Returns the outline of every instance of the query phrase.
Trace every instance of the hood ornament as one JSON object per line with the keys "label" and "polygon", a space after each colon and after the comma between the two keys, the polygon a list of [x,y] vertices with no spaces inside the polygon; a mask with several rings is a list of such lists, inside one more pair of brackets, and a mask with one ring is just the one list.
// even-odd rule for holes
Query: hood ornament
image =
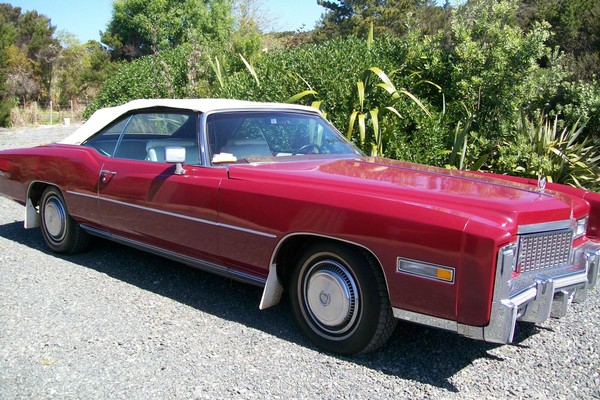
{"label": "hood ornament", "polygon": [[538,180],[538,184],[537,184],[539,193],[540,192],[544,192],[545,188],[546,188],[547,180],[545,177],[541,176],[540,176]]}

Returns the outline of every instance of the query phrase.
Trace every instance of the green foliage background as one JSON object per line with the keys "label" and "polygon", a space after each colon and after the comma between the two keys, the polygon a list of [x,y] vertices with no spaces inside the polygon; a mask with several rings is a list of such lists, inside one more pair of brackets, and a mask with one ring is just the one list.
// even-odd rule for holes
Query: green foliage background
{"label": "green foliage background", "polygon": [[[149,23],[119,31],[110,24],[106,35],[121,44],[126,39],[146,56],[136,57],[122,55],[115,73],[111,73],[87,110],[87,116],[100,107],[114,106],[136,98],[179,98],[218,97],[277,102],[295,101],[319,107],[340,130],[367,153],[451,168],[483,170],[530,177],[546,176],[551,180],[598,190],[600,186],[600,85],[597,79],[600,43],[596,27],[600,26],[600,3],[575,0],[569,5],[543,0],[470,0],[453,7],[401,0],[387,3],[351,1],[321,2],[328,10],[315,30],[268,41],[253,18],[252,0],[238,0],[242,9],[233,25],[220,0],[205,3],[221,13],[220,22],[213,21],[204,28],[168,25],[153,33]],[[114,19],[138,7],[159,11],[171,2],[154,0],[147,4],[136,0],[119,0]],[[165,14],[181,16],[187,6],[198,1],[186,0]],[[261,52],[261,39],[275,48]],[[125,48],[115,46],[113,57]]]}

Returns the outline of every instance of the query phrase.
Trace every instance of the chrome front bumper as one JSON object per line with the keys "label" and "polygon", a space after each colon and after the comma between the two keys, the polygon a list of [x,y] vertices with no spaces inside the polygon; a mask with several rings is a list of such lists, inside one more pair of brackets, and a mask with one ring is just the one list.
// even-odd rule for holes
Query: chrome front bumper
{"label": "chrome front bumper", "polygon": [[[498,260],[495,289],[490,318],[490,324],[483,328],[483,340],[498,343],[509,343],[513,340],[516,322],[521,321],[540,323],[551,317],[560,318],[566,315],[567,309],[571,302],[581,302],[586,299],[587,291],[596,285],[600,266],[600,243],[589,242],[575,249],[571,265],[560,269],[536,274],[533,278],[531,275],[510,281],[515,254],[514,247],[508,246],[501,250]],[[518,287],[526,279],[528,284]]]}
{"label": "chrome front bumper", "polygon": [[581,302],[586,299],[587,291],[596,285],[600,268],[600,243],[588,242],[574,250],[571,265],[557,270],[552,270],[512,280],[512,267],[516,256],[515,246],[509,245],[500,250],[497,264],[495,285],[489,325],[485,327],[466,325],[453,321],[401,309],[393,307],[393,313],[396,318],[420,324],[456,332],[464,336],[493,343],[511,343],[513,339],[517,321],[540,323],[551,317],[559,318],[565,316],[570,302]]}

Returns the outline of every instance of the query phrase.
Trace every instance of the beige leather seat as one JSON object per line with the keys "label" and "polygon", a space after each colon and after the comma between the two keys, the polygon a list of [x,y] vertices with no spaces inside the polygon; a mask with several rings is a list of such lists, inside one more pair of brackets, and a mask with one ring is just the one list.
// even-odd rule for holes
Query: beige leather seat
{"label": "beige leather seat", "polygon": [[255,157],[269,157],[273,155],[266,141],[262,139],[229,139],[225,146],[221,147],[221,153],[228,153],[232,154],[239,159]]}
{"label": "beige leather seat", "polygon": [[165,162],[165,147],[184,147],[186,151],[186,157],[185,164],[192,165],[199,163],[199,149],[196,142],[192,140],[180,139],[154,139],[148,141],[146,145],[147,156],[145,160],[156,162]]}

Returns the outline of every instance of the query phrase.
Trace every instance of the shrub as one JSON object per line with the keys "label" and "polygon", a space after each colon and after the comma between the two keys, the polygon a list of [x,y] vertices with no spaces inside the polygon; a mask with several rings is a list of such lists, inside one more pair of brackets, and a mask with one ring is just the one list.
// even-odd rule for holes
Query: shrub
{"label": "shrub", "polygon": [[83,115],[87,118],[99,108],[119,105],[134,99],[151,98],[181,98],[190,97],[193,92],[188,84],[190,80],[188,74],[190,70],[188,62],[193,51],[187,46],[181,46],[174,49],[143,57],[129,63],[123,63],[113,76],[107,80],[99,94],[90,104]]}
{"label": "shrub", "polygon": [[[384,37],[372,42],[352,37],[337,39],[317,45],[308,45],[266,54],[253,65],[256,78],[247,69],[232,73],[218,92],[218,96],[250,100],[286,102],[295,94],[304,93],[300,101],[307,105],[317,101],[334,125],[343,132],[347,133],[353,112],[359,110],[365,117],[365,130],[375,133],[374,120],[384,141],[383,154],[393,157],[400,157],[414,161],[438,164],[442,163],[441,152],[445,145],[439,117],[433,107],[434,118],[422,110],[431,108],[427,101],[422,108],[405,94],[395,98],[385,89],[377,85],[383,82],[373,75],[370,83],[366,82],[365,74],[373,67],[386,71],[398,92],[411,94],[418,98],[423,94],[435,93],[437,99],[442,99],[439,90],[424,82],[420,75],[407,68],[408,56],[411,52],[408,43],[402,39]],[[356,127],[350,137],[369,155],[374,147],[379,148],[377,137],[364,138]],[[357,86],[360,81],[367,92],[365,101],[362,105]],[[370,118],[372,110],[377,110],[378,119]],[[398,113],[388,113],[386,107],[394,107]],[[426,148],[420,149],[421,144],[427,144]],[[432,122],[432,118],[437,119],[437,123]]]}
{"label": "shrub", "polygon": [[[418,29],[410,29],[402,38],[384,37],[365,40],[354,37],[339,38],[324,43],[298,46],[248,58],[220,49],[195,49],[188,45],[147,57],[121,66],[88,110],[88,115],[98,107],[119,104],[135,98],[162,97],[222,97],[261,101],[297,101],[306,104],[317,104],[331,121],[369,154],[378,154],[421,163],[522,174],[543,171],[559,180],[582,183],[578,172],[555,172],[559,160],[546,153],[527,153],[531,148],[531,138],[523,122],[544,115],[555,117],[550,130],[558,132],[560,145],[552,146],[568,153],[562,166],[577,165],[573,151],[590,148],[597,152],[600,129],[600,86],[597,81],[569,81],[571,76],[561,54],[548,48],[545,42],[551,33],[547,24],[534,24],[529,31],[521,30],[514,21],[518,0],[485,1],[472,0],[457,7],[453,12],[450,28],[433,35],[422,36]],[[559,136],[575,127],[579,133],[565,142]],[[590,131],[596,135],[596,144],[584,139]],[[576,124],[586,120],[585,128]],[[376,69],[387,78],[372,72]]]}
{"label": "shrub", "polygon": [[0,126],[8,126],[10,119],[10,114],[11,110],[15,105],[16,107],[16,102],[11,98],[0,98]]}
{"label": "shrub", "polygon": [[541,69],[537,61],[546,54],[545,42],[549,34],[547,25],[538,24],[527,33],[511,23],[518,5],[513,1],[489,2],[477,0],[457,8],[453,18],[451,35],[443,41],[452,45],[445,53],[444,63],[448,74],[437,82],[444,88],[447,97],[449,118],[455,123],[470,120],[472,130],[475,137],[483,135],[491,147],[479,149],[481,153],[490,152],[508,135],[518,118],[520,109],[531,100],[529,80]]}
{"label": "shrub", "polygon": [[559,128],[557,116],[552,120],[542,115],[536,122],[531,121],[523,114],[510,139],[505,141],[499,150],[501,156],[495,166],[496,172],[527,177],[537,178],[541,176],[546,177],[551,181],[594,190],[600,190],[600,152],[597,147],[592,144],[590,139],[580,139],[584,127],[578,121],[569,127]]}
{"label": "shrub", "polygon": [[585,128],[586,136],[594,136],[600,140],[600,86],[599,81],[588,81],[562,82],[558,88],[558,92],[554,102],[554,107],[548,112],[552,115],[563,116],[566,126],[575,124],[577,120],[585,120],[587,123]]}

